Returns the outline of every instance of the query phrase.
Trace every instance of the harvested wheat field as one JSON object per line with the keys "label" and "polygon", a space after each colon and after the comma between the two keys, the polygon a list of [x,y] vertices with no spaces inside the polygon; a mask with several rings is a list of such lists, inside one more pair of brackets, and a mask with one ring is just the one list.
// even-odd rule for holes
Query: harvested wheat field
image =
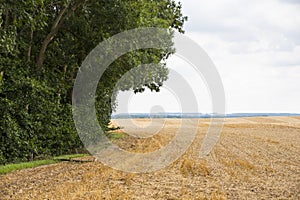
{"label": "harvested wheat field", "polygon": [[[200,119],[199,125],[195,140],[183,156],[169,166],[156,172],[140,174],[132,174],[114,170],[98,162],[66,162],[22,170],[1,176],[0,187],[0,199],[128,199],[235,199],[300,199],[300,117],[258,117],[256,118],[232,118],[226,119],[220,140],[210,154],[203,159],[199,159],[199,151],[209,125],[210,119]],[[129,151],[142,153],[154,151],[166,145],[173,137],[180,124],[181,119],[160,119],[165,123],[155,122],[159,127],[163,124],[162,130],[157,132],[146,129],[138,130],[126,126],[126,120],[120,122],[129,135],[137,135],[140,130],[142,137],[129,136],[113,141],[121,147]],[[150,120],[144,119],[135,119],[134,123],[145,127]],[[118,124],[117,120],[112,122]]]}

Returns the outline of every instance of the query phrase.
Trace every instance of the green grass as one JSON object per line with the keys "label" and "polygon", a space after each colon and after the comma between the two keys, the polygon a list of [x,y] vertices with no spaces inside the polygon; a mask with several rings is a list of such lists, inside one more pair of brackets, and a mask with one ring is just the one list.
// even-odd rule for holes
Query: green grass
{"label": "green grass", "polygon": [[86,156],[88,156],[88,154],[73,154],[69,155],[63,155],[52,158],[55,160],[64,160],[68,159],[69,160],[74,158],[78,158]]}
{"label": "green grass", "polygon": [[59,162],[59,160],[36,160],[38,161],[26,162],[14,164],[2,165],[0,167],[0,174],[5,174],[13,171],[18,170],[29,168],[37,167],[38,166],[51,164]]}
{"label": "green grass", "polygon": [[127,136],[126,135],[126,134],[118,132],[109,132],[107,135],[108,138],[113,141],[116,140],[121,139]]}
{"label": "green grass", "polygon": [[77,158],[87,156],[87,154],[74,154],[72,155],[64,155],[55,157],[52,159],[42,160],[38,160],[29,162],[25,162],[13,164],[4,165],[0,165],[0,175],[12,172],[16,170],[19,170],[29,168],[37,167],[43,165],[47,165],[57,163],[62,161],[63,160],[70,160],[74,158]]}

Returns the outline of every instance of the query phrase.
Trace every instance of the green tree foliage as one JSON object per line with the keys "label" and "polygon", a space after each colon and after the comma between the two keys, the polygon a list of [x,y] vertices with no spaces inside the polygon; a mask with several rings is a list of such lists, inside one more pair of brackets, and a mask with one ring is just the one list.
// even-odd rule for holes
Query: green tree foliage
{"label": "green tree foliage", "polygon": [[[103,40],[123,31],[140,27],[157,27],[175,29],[183,33],[183,24],[186,19],[181,12],[181,5],[171,0],[65,0],[58,1],[50,0],[25,0],[21,1],[7,0],[0,0],[0,132],[1,136],[0,143],[0,163],[15,162],[29,160],[49,155],[56,155],[64,153],[70,153],[82,146],[73,124],[71,109],[72,89],[77,72],[82,62],[92,49],[96,47]],[[112,110],[117,106],[112,97],[115,84],[129,70],[143,63],[158,63],[157,67],[148,73],[150,81],[146,84],[127,83],[120,90],[132,90],[136,92],[141,92],[148,88],[157,92],[167,78],[168,70],[163,62],[172,52],[151,49],[132,52],[117,59],[103,75],[98,85],[97,92],[98,96],[96,105],[98,117],[101,126],[105,129],[109,123]]]}

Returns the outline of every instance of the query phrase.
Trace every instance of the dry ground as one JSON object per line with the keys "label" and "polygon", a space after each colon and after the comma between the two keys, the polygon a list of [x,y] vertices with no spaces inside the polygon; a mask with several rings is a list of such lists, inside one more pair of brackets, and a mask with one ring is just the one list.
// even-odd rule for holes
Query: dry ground
{"label": "dry ground", "polygon": [[[184,155],[170,166],[154,173],[138,174],[130,174],[114,170],[98,162],[78,163],[67,162],[23,170],[0,176],[0,199],[127,199],[263,199],[300,199],[300,117],[258,117],[256,118],[238,118],[226,119],[220,140],[210,155],[204,159],[198,159],[200,147],[209,126],[209,119],[201,119],[196,137],[192,145]],[[139,152],[148,152],[156,150],[168,143],[180,125],[180,119],[167,119],[162,130],[151,137],[138,139],[130,136],[114,142],[128,151]],[[144,118],[135,121],[142,126],[148,123]],[[137,130],[131,130],[133,134],[137,134]],[[144,137],[149,132],[142,132]],[[123,120],[122,125],[127,123]]]}

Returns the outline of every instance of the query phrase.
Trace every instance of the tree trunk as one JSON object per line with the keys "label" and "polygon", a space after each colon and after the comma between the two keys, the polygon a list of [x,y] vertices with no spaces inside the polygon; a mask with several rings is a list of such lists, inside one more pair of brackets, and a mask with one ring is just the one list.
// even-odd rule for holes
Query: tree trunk
{"label": "tree trunk", "polygon": [[49,44],[53,39],[57,33],[61,25],[64,18],[63,17],[63,16],[67,11],[70,3],[62,10],[61,11],[56,19],[53,24],[51,28],[51,30],[49,34],[48,34],[44,40],[38,56],[36,65],[38,69],[41,69],[44,62],[45,57],[45,53],[47,48]]}
{"label": "tree trunk", "polygon": [[9,21],[9,14],[8,10],[5,10],[5,17],[4,15],[5,21],[4,20],[3,30],[5,31],[7,29]]}

